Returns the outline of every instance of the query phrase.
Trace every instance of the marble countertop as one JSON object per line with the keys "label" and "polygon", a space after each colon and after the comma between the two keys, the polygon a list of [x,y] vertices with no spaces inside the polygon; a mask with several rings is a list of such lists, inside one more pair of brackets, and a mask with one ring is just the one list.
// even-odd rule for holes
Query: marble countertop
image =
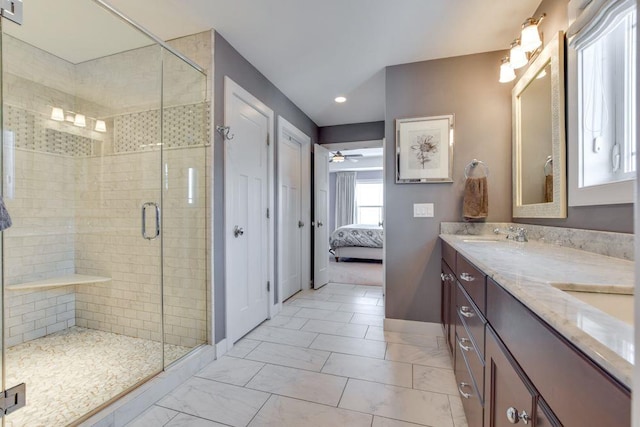
{"label": "marble countertop", "polygon": [[626,260],[537,241],[522,243],[506,240],[504,236],[488,235],[465,235],[441,234],[440,237],[515,297],[617,379],[631,389],[632,383],[634,352],[634,339],[633,326],[615,318],[567,294],[553,286],[586,288],[591,287],[596,291],[604,292],[633,293],[634,283],[634,262]]}

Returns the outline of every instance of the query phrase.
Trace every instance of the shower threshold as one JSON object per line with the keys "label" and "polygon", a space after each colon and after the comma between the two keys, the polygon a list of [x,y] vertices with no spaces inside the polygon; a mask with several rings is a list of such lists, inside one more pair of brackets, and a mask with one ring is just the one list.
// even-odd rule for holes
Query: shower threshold
{"label": "shower threshold", "polygon": [[[162,370],[162,344],[158,342],[75,326],[56,333],[6,349],[6,363],[7,386],[25,382],[27,386],[27,405],[23,408],[5,418],[5,427],[32,426],[66,426],[148,377]],[[190,348],[166,344],[165,348],[167,365],[190,352]]]}

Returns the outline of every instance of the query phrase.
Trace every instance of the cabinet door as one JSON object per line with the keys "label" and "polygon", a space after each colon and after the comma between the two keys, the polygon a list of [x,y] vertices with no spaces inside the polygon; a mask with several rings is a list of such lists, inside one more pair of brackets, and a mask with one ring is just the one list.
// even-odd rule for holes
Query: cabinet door
{"label": "cabinet door", "polygon": [[442,294],[441,321],[444,332],[451,354],[454,355],[455,323],[455,286],[455,276],[444,260],[441,262],[441,286]]}
{"label": "cabinet door", "polygon": [[512,362],[510,357],[491,329],[487,328],[486,339],[485,418],[484,427],[507,427],[517,423],[521,425],[531,425],[535,415],[535,393]]}

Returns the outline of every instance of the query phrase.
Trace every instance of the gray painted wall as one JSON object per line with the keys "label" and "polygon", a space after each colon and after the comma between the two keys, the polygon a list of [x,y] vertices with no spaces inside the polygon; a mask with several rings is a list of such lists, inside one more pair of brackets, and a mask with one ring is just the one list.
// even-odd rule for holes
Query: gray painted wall
{"label": "gray painted wall", "polygon": [[380,121],[376,122],[371,122],[351,124],[333,126],[319,127],[319,143],[321,144],[345,142],[376,140],[380,140],[384,138],[384,133],[385,125],[384,121]]}
{"label": "gray painted wall", "polygon": [[[633,204],[620,204],[612,205],[569,207],[566,219],[514,219],[514,222],[552,226],[609,231],[629,233],[633,233],[634,228],[633,219]],[[543,21],[540,26],[545,44],[551,40],[558,31],[567,31],[567,10],[568,0],[544,0],[535,13],[536,17],[546,12],[547,16]],[[525,68],[517,74],[521,75]]]}
{"label": "gray painted wall", "polygon": [[[330,229],[333,232],[336,228],[335,213],[336,197],[335,199],[336,172],[330,172],[329,191],[329,207]],[[383,179],[383,173],[382,169],[377,171],[357,171],[356,180],[361,179]]]}
{"label": "gray painted wall", "polygon": [[[224,120],[224,77],[228,76],[234,81],[273,110],[276,118],[274,131],[277,132],[277,118],[279,114],[310,137],[314,144],[318,141],[318,126],[294,104],[276,87],[224,39],[220,34],[216,32],[215,37],[214,59],[215,63],[214,90],[215,125],[222,124]],[[226,322],[224,277],[225,273],[224,222],[224,143],[220,136],[216,133],[214,143],[214,205],[216,209],[214,213],[214,231],[216,238],[214,244],[215,343],[219,342],[225,338]]]}
{"label": "gray painted wall", "polygon": [[[489,188],[489,221],[510,221],[511,214],[511,86],[498,83],[498,68],[505,51],[501,51],[386,67],[386,127],[385,168],[386,186],[385,190],[386,268],[386,316],[390,318],[434,322],[438,322],[440,314],[440,245],[438,241],[440,221],[462,221],[462,196],[464,184],[463,168],[474,158],[482,160],[490,167]],[[395,184],[395,119],[402,118],[441,115],[455,113],[454,183],[424,184]],[[435,204],[435,218],[413,218],[413,203],[431,202]]]}

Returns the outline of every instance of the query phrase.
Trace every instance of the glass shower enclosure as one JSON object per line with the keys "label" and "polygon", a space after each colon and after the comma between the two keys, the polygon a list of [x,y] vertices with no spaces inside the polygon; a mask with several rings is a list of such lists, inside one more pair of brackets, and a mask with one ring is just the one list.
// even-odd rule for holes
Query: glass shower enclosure
{"label": "glass shower enclosure", "polygon": [[2,417],[3,426],[61,426],[75,423],[162,371],[165,367],[207,341],[207,220],[206,163],[209,122],[206,76],[201,69],[97,0],[24,0],[22,25],[1,19],[2,139],[2,196],[13,225],[2,232],[2,390],[26,383],[26,406]]}

